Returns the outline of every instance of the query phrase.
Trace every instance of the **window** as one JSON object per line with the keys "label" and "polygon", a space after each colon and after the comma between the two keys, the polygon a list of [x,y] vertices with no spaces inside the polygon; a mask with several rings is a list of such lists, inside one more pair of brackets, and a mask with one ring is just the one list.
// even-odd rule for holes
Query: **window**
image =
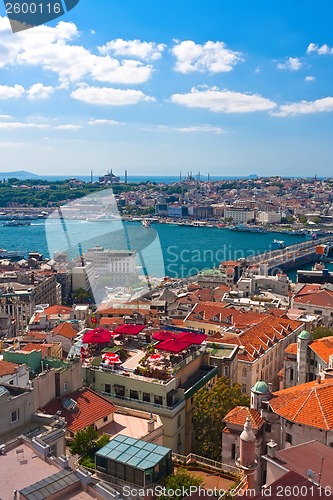
{"label": "window", "polygon": [[63,391],[64,393],[67,392],[67,382],[66,380],[63,384]]}
{"label": "window", "polygon": [[242,384],[242,393],[246,393],[247,391],[247,384]]}
{"label": "window", "polygon": [[293,381],[294,377],[294,370],[292,367],[290,370],[290,381]]}
{"label": "window", "polygon": [[267,422],[265,422],[265,431],[267,432],[271,432],[271,423]]}
{"label": "window", "polygon": [[243,368],[242,369],[242,376],[245,377],[246,377],[247,373],[247,369],[245,367]]}
{"label": "window", "polygon": [[103,418],[103,422],[107,422],[108,420],[108,416],[106,416]]}
{"label": "window", "polygon": [[314,314],[322,315],[320,314],[322,314],[322,310],[314,310]]}
{"label": "window", "polygon": [[154,404],[162,405],[163,404],[163,400],[162,396],[155,395],[154,398]]}
{"label": "window", "polygon": [[181,425],[181,415],[178,415],[177,420],[177,428],[179,429]]}
{"label": "window", "polygon": [[138,391],[136,390],[130,390],[130,398],[133,399],[138,399]]}
{"label": "window", "polygon": [[10,414],[10,422],[13,423],[17,422],[19,419],[19,411],[18,409],[13,411]]}
{"label": "window", "polygon": [[292,435],[288,433],[286,433],[286,442],[290,444],[292,444]]}
{"label": "window", "polygon": [[229,368],[230,367],[226,366],[224,368],[224,375],[225,377],[229,377]]}
{"label": "window", "polygon": [[105,384],[105,392],[110,394],[111,392],[111,385],[109,384]]}
{"label": "window", "polygon": [[236,456],[236,445],[233,443],[231,446],[231,459],[234,460]]}
{"label": "window", "polygon": [[148,402],[150,402],[150,393],[143,392],[143,401]]}

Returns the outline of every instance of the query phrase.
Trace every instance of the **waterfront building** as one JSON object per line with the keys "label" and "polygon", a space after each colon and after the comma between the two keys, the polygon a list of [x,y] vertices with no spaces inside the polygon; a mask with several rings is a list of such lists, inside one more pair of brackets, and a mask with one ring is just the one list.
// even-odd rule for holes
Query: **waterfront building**
{"label": "waterfront building", "polygon": [[270,211],[259,211],[257,214],[257,222],[258,222],[262,224],[274,224],[281,223],[281,214],[280,212]]}
{"label": "waterfront building", "polygon": [[224,219],[227,220],[231,219],[233,223],[238,224],[246,223],[254,219],[254,211],[247,208],[239,208],[232,206],[226,206],[224,212]]}
{"label": "waterfront building", "polygon": [[76,266],[72,268],[72,290],[74,291],[81,288],[87,291],[91,291],[94,286],[95,282],[95,271],[92,263],[88,262],[86,263],[82,262],[81,264]]}

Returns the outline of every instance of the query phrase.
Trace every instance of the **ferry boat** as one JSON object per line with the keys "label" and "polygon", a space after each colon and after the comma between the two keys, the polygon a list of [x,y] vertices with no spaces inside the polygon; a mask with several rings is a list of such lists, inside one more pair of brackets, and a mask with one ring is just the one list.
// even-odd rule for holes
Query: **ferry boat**
{"label": "ferry boat", "polygon": [[245,224],[239,224],[228,228],[230,230],[242,232],[264,233],[267,233],[267,230],[264,228],[260,226],[257,226]]}
{"label": "ferry boat", "polygon": [[15,259],[19,260],[23,258],[24,258],[24,253],[20,251],[16,250],[12,250],[0,249],[0,259],[4,259],[15,260]]}
{"label": "ferry boat", "polygon": [[30,226],[31,224],[31,222],[26,220],[10,220],[12,221],[7,221],[2,223],[2,226],[11,227],[26,226]]}

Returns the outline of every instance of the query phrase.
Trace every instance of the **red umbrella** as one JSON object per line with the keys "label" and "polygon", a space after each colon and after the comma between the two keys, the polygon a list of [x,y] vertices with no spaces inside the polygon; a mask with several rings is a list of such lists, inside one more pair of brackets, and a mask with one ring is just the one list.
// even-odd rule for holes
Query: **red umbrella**
{"label": "red umbrella", "polygon": [[107,352],[102,355],[103,361],[104,362],[107,364],[112,364],[121,363],[121,361],[117,353]]}
{"label": "red umbrella", "polygon": [[207,337],[207,335],[199,333],[193,332],[183,332],[179,334],[178,338],[186,341],[191,342],[191,344],[200,345]]}
{"label": "red umbrella", "polygon": [[153,354],[149,356],[148,361],[156,361],[162,359],[162,355],[157,353],[155,354]]}
{"label": "red umbrella", "polygon": [[92,344],[96,344],[109,343],[110,341],[111,336],[111,332],[108,330],[103,329],[99,328],[97,328],[93,330],[90,330],[84,334],[82,341],[82,343]]}
{"label": "red umbrella", "polygon": [[114,333],[128,335],[138,335],[145,327],[145,325],[127,324],[122,324],[114,330]]}
{"label": "red umbrella", "polygon": [[181,339],[169,339],[171,340],[166,340],[162,342],[159,342],[155,347],[155,348],[169,352],[176,353],[178,353],[187,349],[191,344],[192,343]]}
{"label": "red umbrella", "polygon": [[165,341],[163,340],[175,339],[177,336],[178,335],[173,332],[169,331],[158,331],[152,335],[152,337],[154,340]]}

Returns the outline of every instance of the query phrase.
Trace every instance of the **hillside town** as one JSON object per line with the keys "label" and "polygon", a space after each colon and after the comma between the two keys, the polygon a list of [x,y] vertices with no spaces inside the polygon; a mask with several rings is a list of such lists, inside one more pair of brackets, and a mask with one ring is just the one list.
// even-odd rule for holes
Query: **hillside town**
{"label": "hillside town", "polygon": [[[159,278],[142,287],[145,276],[137,276],[137,250],[111,250],[97,243],[72,258],[66,251],[49,258],[34,250],[23,257],[3,250],[0,262],[0,462],[6,482],[1,487],[0,498],[50,498],[51,491],[55,498],[137,499],[158,497],[157,490],[180,468],[201,479],[200,488],[182,496],[277,498],[297,497],[302,490],[307,498],[331,498],[333,494],[333,289],[331,277],[325,266],[333,246],[330,228],[333,218],[332,180],[260,178],[232,181],[202,181],[191,176],[173,185],[146,184],[131,187],[112,173],[98,180],[104,187],[123,186],[115,195],[119,209],[126,216],[140,211],[164,221],[179,219],[256,227],[278,225],[281,231],[296,227],[308,230],[310,239],[295,250],[281,247],[255,258],[221,261],[218,267],[183,279]],[[305,257],[316,265],[294,284],[283,271],[283,264],[290,261],[297,270]],[[2,218],[33,214],[33,209],[16,202],[2,209]],[[201,426],[200,404],[207,404],[210,425]],[[220,404],[227,409],[212,436],[208,433],[218,417]],[[20,191],[29,188],[28,184],[15,187]],[[316,227],[316,238],[310,236]]]}

